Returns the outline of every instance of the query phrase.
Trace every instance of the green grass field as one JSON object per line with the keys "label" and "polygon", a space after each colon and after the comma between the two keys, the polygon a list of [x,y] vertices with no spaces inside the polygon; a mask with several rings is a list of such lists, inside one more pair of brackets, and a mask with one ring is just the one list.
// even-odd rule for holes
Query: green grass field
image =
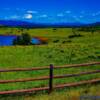
{"label": "green grass field", "polygon": [[[48,44],[44,45],[21,46],[12,46],[6,47],[8,46],[2,47],[0,47],[0,69],[15,68],[27,68],[38,67],[49,66],[49,64],[53,64],[57,66],[68,64],[72,64],[83,63],[89,62],[100,61],[100,36],[99,32],[95,32],[94,34],[91,34],[91,32],[82,32],[78,31],[78,34],[80,34],[83,36],[81,37],[68,38],[69,35],[72,35],[72,29],[70,28],[59,28],[55,30],[53,28],[39,29],[28,29],[20,30],[16,28],[1,28],[0,30],[0,34],[8,34],[19,35],[23,32],[27,32],[28,33],[32,36],[40,36],[45,37],[49,39]],[[47,69],[46,71],[28,72],[22,72],[0,73],[0,78],[1,80],[26,78],[30,78],[30,77],[34,78],[47,75],[49,74],[49,71]],[[41,81],[39,82],[30,82],[5,84],[3,85],[0,84],[0,91],[6,90],[23,89],[31,88],[36,87],[46,86],[48,85],[48,81]],[[96,70],[98,70],[100,67],[98,66],[91,66],[87,67],[83,67],[75,69],[76,68],[55,70],[54,73],[56,75],[72,73],[77,73],[85,71]],[[54,80],[54,85],[58,84],[70,82],[77,82],[81,80],[85,80],[97,78],[100,76],[100,74],[95,74],[93,75],[86,75],[78,77],[72,78],[58,79]],[[56,100],[54,99],[57,95],[58,99],[60,95],[62,96],[62,100],[66,100],[66,92],[64,92],[63,89],[61,93],[57,93],[55,92],[52,94],[53,100]],[[47,95],[44,96],[39,94],[34,97],[34,100],[48,100],[52,97],[48,97]],[[33,100],[31,96],[29,96],[25,98],[30,98],[26,100],[29,100]],[[90,87],[94,89],[93,92],[97,88],[96,86],[92,87],[92,86]],[[81,86],[78,90],[78,91],[84,90]],[[69,91],[73,92],[77,90],[76,89],[72,89]],[[15,100],[20,100],[19,97]],[[2,96],[2,99],[6,100],[4,96],[4,99]],[[23,96],[21,100],[25,99]],[[98,87],[100,87],[99,84]],[[80,95],[79,92],[78,95]],[[8,97],[8,98],[12,99],[9,97]],[[63,93],[63,97],[62,95]]]}

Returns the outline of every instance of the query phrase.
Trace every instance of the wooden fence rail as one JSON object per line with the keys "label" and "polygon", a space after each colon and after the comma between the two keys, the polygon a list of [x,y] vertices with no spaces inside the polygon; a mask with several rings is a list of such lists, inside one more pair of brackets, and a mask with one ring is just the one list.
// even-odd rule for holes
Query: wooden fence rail
{"label": "wooden fence rail", "polygon": [[[0,84],[12,83],[21,82],[35,81],[47,80],[51,78],[48,76],[43,76],[45,77],[33,78],[24,79],[10,80],[0,80]],[[100,73],[100,70],[95,70],[93,71],[83,72],[76,74],[72,74],[60,75],[56,75],[52,77],[52,79],[55,78],[55,79],[60,78],[64,78],[68,77],[66,78],[71,77],[78,77],[78,76],[91,74]]]}
{"label": "wooden fence rail", "polygon": [[[16,72],[19,71],[17,72],[22,71],[32,71],[36,70],[34,71],[39,70],[47,70],[51,68],[48,66],[45,67],[41,67],[31,68],[17,68],[13,69],[15,68],[11,69],[0,69],[0,72]],[[84,67],[82,66],[87,67],[93,65],[99,65],[100,63],[100,62],[93,62],[91,63],[78,64],[75,64],[65,65],[58,67],[60,66],[55,66],[54,69],[67,68],[71,68]]]}
{"label": "wooden fence rail", "polygon": [[47,76],[36,78],[21,79],[13,80],[0,80],[0,84],[14,83],[18,82],[22,82],[35,81],[48,80],[49,78],[49,83],[48,87],[35,88],[29,89],[18,90],[6,91],[0,91],[0,95],[4,94],[8,94],[21,93],[27,92],[38,91],[45,90],[49,90],[49,93],[51,93],[53,89],[58,88],[68,87],[82,85],[82,84],[86,84],[91,83],[91,84],[93,83],[100,82],[100,78],[96,79],[95,79],[84,81],[73,83],[62,84],[55,86],[53,84],[53,79],[58,78],[64,78],[73,77],[77,77],[83,75],[93,74],[100,73],[100,70],[94,70],[86,72],[82,72],[74,74],[59,75],[55,75],[54,77],[53,72],[54,69],[65,68],[76,68],[81,67],[85,66],[83,67],[94,65],[100,65],[100,62],[92,62],[94,63],[90,63],[78,64],[69,65],[59,66],[61,67],[55,66],[55,68],[52,64],[48,67],[49,66],[45,67],[41,68],[42,67],[34,68],[25,68],[9,69],[2,69],[0,70],[1,74],[3,72],[11,72],[28,71],[41,70],[45,70],[49,69],[50,71],[49,76]]}

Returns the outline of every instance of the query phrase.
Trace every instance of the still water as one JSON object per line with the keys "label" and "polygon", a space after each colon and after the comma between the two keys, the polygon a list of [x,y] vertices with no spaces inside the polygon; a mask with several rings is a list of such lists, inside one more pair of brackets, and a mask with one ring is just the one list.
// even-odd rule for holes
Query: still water
{"label": "still water", "polygon": [[[17,36],[11,35],[6,35],[8,36],[2,35],[0,35],[0,46],[12,46],[13,44],[13,40],[17,38]],[[40,40],[36,38],[32,38],[31,42],[34,44],[40,44],[42,42]]]}

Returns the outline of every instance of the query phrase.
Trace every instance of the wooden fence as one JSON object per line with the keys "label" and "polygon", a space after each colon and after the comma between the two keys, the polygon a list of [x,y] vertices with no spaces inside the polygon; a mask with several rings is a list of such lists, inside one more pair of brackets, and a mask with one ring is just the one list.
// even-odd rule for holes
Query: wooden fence
{"label": "wooden fence", "polygon": [[28,92],[39,91],[44,90],[48,90],[50,94],[53,90],[53,89],[67,87],[77,86],[87,84],[91,83],[90,84],[98,82],[100,82],[100,78],[90,80],[86,80],[74,83],[61,84],[59,85],[54,86],[53,84],[53,80],[56,78],[63,78],[72,77],[76,77],[78,76],[91,74],[100,73],[100,70],[94,70],[86,72],[81,72],[77,74],[73,74],[59,75],[54,76],[53,74],[53,70],[55,69],[68,68],[73,68],[86,67],[94,65],[100,65],[100,62],[92,62],[94,63],[90,63],[78,64],[66,65],[58,67],[59,66],[53,66],[51,63],[50,66],[45,67],[31,68],[24,68],[8,69],[0,69],[1,74],[2,73],[9,72],[14,72],[27,71],[31,71],[42,70],[40,71],[45,70],[49,70],[50,74],[49,72],[49,76],[47,76],[36,78],[21,79],[15,80],[0,80],[0,84],[14,83],[19,82],[23,82],[34,81],[49,80],[49,82],[48,87],[42,87],[38,88],[26,89],[18,90],[4,91],[0,91],[0,95],[7,94],[23,93]]}

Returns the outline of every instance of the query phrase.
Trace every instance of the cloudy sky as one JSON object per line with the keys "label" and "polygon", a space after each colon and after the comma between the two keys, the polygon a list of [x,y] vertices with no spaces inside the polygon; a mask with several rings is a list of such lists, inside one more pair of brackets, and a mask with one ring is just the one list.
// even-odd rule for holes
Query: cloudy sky
{"label": "cloudy sky", "polygon": [[23,20],[33,22],[48,23],[71,22],[79,22],[88,23],[100,21],[100,0],[0,0],[0,19],[11,20]]}

